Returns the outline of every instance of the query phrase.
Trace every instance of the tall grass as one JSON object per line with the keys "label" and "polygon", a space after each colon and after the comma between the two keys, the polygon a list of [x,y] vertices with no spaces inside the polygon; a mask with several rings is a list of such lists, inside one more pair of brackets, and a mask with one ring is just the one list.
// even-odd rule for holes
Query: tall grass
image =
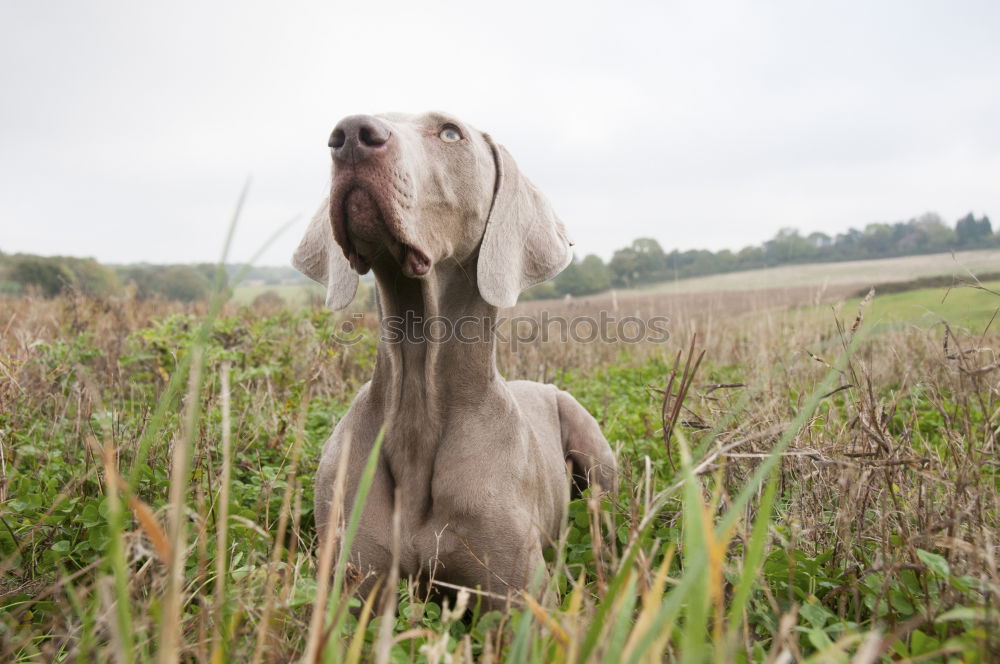
{"label": "tall grass", "polygon": [[216,303],[199,312],[126,301],[67,298],[53,301],[6,300],[0,356],[7,381],[0,389],[4,489],[12,489],[0,508],[3,582],[1,652],[5,661],[498,661],[629,662],[674,661],[995,661],[999,586],[996,559],[998,385],[988,352],[998,341],[995,331],[909,328],[866,337],[862,319],[763,305],[746,316],[677,318],[685,347],[534,344],[515,353],[501,349],[501,363],[509,376],[551,380],[573,391],[594,413],[617,448],[622,470],[619,495],[573,500],[559,541],[548,554],[549,584],[512,597],[508,613],[484,613],[475,588],[439,595],[394,571],[364,603],[355,598],[347,558],[379,449],[369,457],[353,511],[316,541],[310,476],[323,440],[370,369],[375,336],[369,331],[358,346],[338,347],[327,340],[341,319],[322,311],[285,311],[266,316]]}

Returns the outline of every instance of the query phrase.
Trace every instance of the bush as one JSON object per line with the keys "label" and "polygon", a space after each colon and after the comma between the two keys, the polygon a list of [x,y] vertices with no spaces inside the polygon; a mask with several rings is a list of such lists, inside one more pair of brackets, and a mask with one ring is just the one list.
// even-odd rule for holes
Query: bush
{"label": "bush", "polygon": [[6,285],[0,288],[0,292],[17,294],[27,291],[35,291],[47,297],[52,297],[70,290],[75,290],[94,297],[104,297],[118,292],[120,288],[117,276],[113,270],[100,264],[93,258],[80,258],[56,256],[48,257],[22,254],[11,256],[0,256],[0,278]]}

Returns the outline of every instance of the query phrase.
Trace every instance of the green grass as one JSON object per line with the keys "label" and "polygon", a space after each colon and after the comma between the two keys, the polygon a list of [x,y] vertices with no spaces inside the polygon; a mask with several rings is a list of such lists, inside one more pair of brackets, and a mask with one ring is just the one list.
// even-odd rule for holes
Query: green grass
{"label": "green grass", "polygon": [[[952,288],[932,288],[882,295],[877,294],[865,311],[865,320],[880,330],[904,324],[928,327],[938,325],[944,320],[950,325],[981,332],[1000,307],[1000,300],[995,293],[1000,291],[1000,280],[981,284],[993,293],[968,287]],[[845,311],[855,311],[862,298],[856,298],[845,302]]]}

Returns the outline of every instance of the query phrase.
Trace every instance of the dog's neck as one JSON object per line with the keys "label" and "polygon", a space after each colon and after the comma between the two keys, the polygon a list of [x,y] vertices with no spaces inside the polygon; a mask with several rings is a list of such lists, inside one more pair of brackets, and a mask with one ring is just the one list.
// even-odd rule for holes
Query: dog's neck
{"label": "dog's neck", "polygon": [[455,262],[437,265],[424,279],[407,278],[397,268],[375,269],[382,337],[378,347],[375,367],[370,390],[383,403],[387,439],[405,439],[407,447],[426,448],[436,442],[450,418],[473,403],[480,403],[500,381],[495,362],[495,341],[492,328],[496,321],[497,308],[483,301],[475,282],[475,264],[473,260],[469,266]]}

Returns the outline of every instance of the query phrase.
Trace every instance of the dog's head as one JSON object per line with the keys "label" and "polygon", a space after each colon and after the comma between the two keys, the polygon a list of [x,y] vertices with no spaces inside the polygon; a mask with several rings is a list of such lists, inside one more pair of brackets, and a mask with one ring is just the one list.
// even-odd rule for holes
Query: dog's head
{"label": "dog's head", "polygon": [[354,297],[358,275],[372,269],[378,274],[398,274],[411,279],[425,278],[441,265],[456,262],[464,267],[474,260],[479,292],[486,301],[496,306],[512,306],[522,290],[553,277],[571,261],[570,243],[564,228],[541,193],[519,171],[510,154],[487,135],[453,117],[439,112],[417,115],[349,116],[337,124],[329,139],[333,164],[330,194],[313,219],[292,260],[295,267],[309,277],[327,286],[327,305],[336,310],[347,306]]}

